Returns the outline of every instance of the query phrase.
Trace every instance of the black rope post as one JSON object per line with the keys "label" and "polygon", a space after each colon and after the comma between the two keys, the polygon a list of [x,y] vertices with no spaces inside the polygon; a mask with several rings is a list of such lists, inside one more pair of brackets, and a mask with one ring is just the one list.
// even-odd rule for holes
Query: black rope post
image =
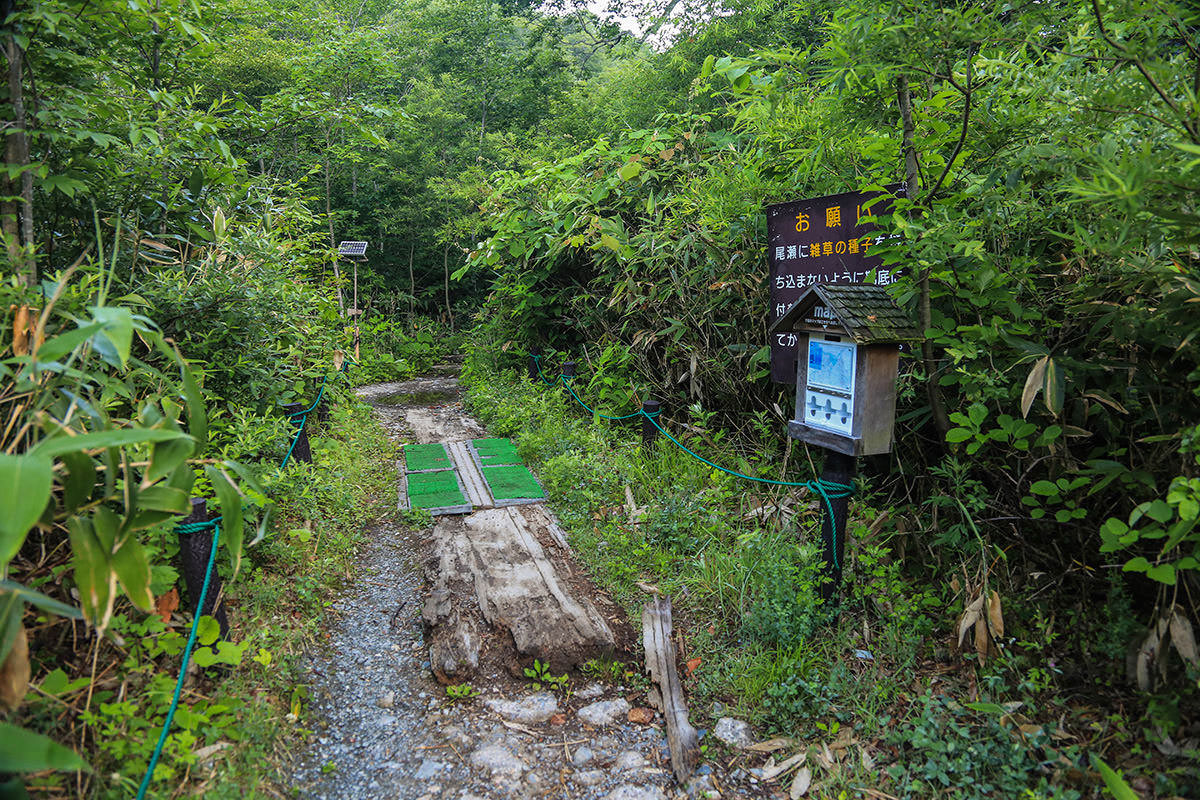
{"label": "black rope post", "polygon": [[568,361],[563,364],[561,372],[561,375],[569,380],[573,379],[576,375],[576,362],[572,361]]}
{"label": "black rope post", "polygon": [[[219,622],[221,639],[227,639],[229,624],[223,600],[218,601],[222,593],[222,582],[215,563],[202,610],[196,608],[203,586],[214,538],[214,530],[210,525],[196,531],[178,533],[181,560],[187,593],[188,605],[195,615],[206,615],[214,617]],[[214,516],[208,512],[206,498],[191,498],[192,511],[182,523],[201,523],[210,521]]]}
{"label": "black rope post", "polygon": [[642,406],[643,415],[641,419],[641,424],[642,442],[643,448],[647,448],[652,447],[659,432],[653,421],[661,411],[661,406],[659,401],[655,400],[646,400]]}
{"label": "black rope post", "polygon": [[541,354],[540,348],[535,347],[530,349],[528,359],[528,379],[532,382],[536,383],[539,379],[539,361]]}
{"label": "black rope post", "polygon": [[321,395],[321,399],[312,415],[315,419],[315,422],[324,426],[328,422],[329,416],[329,399],[328,397],[330,386],[325,386],[325,393]]}
{"label": "black rope post", "polygon": [[[298,438],[292,451],[292,459],[298,461],[312,464],[312,457],[309,443],[307,426],[303,424],[305,419],[304,415],[290,416],[290,420],[294,427],[300,428]],[[285,413],[290,414],[305,410],[307,406],[301,403],[284,404],[282,407]]]}
{"label": "black rope post", "polygon": [[[822,517],[822,534],[824,546],[825,573],[826,581],[822,584],[821,595],[824,600],[836,600],[840,591],[844,562],[846,533],[850,496],[847,492],[844,496],[832,497],[827,505],[821,497]],[[857,461],[855,457],[828,449],[821,476],[822,481],[843,485],[852,485],[857,472]]]}

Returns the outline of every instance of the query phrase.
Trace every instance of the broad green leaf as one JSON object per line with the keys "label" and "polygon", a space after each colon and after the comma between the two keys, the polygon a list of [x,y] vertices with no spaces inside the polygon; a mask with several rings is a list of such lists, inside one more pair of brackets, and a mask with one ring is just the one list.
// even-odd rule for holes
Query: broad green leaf
{"label": "broad green leaf", "polygon": [[129,599],[140,609],[147,612],[154,609],[154,597],[150,590],[151,574],[149,559],[144,549],[134,536],[129,536],[111,557],[110,561],[121,585]]}
{"label": "broad green leaf", "polygon": [[132,343],[133,329],[132,311],[128,308],[109,306],[93,306],[89,308],[93,315],[93,320],[101,324],[102,328],[93,338],[93,346],[98,354],[109,364],[124,369],[128,363]]}
{"label": "broad green leaf", "polygon": [[953,428],[946,433],[946,440],[951,443],[959,443],[972,438],[973,434],[970,430],[963,428]]}
{"label": "broad green leaf", "polygon": [[1104,762],[1099,756],[1092,754],[1091,758],[1093,765],[1100,774],[1109,792],[1115,800],[1139,800],[1139,796],[1122,777]]}
{"label": "broad green leaf", "polygon": [[220,629],[218,621],[213,617],[209,615],[202,615],[197,625],[197,642],[203,646],[209,646],[216,642],[220,634]]}
{"label": "broad green leaf", "polygon": [[89,519],[76,517],[68,521],[75,581],[80,595],[81,605],[86,616],[98,629],[106,628],[111,612],[115,582],[115,576],[110,567],[107,553],[101,546],[94,533],[92,523]]}
{"label": "broad green leaf", "polygon": [[241,496],[237,488],[231,481],[223,470],[214,465],[208,465],[205,469],[219,501],[222,518],[221,523],[221,540],[228,548],[234,575],[238,571],[242,554],[243,534]]}
{"label": "broad green leaf", "polygon": [[9,593],[21,601],[58,616],[74,619],[82,619],[82,615],[77,608],[54,599],[10,579],[0,580],[0,592]]}
{"label": "broad green leaf", "polygon": [[182,490],[163,485],[145,489],[139,492],[137,505],[139,510],[151,510],[169,512],[173,514],[186,514],[190,512],[189,496]]}
{"label": "broad green leaf", "polygon": [[1136,557],[1126,562],[1123,567],[1123,571],[1130,572],[1145,572],[1151,568],[1149,561],[1143,557]]}
{"label": "broad green leaf", "polygon": [[50,499],[53,483],[53,465],[49,457],[41,454],[28,453],[23,455],[0,454],[0,566],[8,564],[20,549],[29,531],[42,515]]}
{"label": "broad green leaf", "polygon": [[249,643],[235,644],[228,641],[222,640],[213,647],[198,648],[193,655],[193,659],[198,666],[205,667],[220,663],[236,666],[240,664]]}
{"label": "broad green leaf", "polygon": [[192,455],[195,447],[195,442],[189,439],[180,438],[155,444],[152,451],[150,463],[145,475],[145,483],[153,483],[166,477],[186,461],[188,457]]}
{"label": "broad green leaf", "polygon": [[643,168],[640,162],[635,161],[633,162],[628,162],[618,169],[618,175],[622,181],[627,181],[636,177],[642,172]]}
{"label": "broad green leaf", "polygon": [[0,772],[15,773],[33,772],[44,770],[83,770],[90,771],[90,767],[78,754],[46,737],[28,730],[6,723],[0,723]]}
{"label": "broad green leaf", "polygon": [[72,513],[91,498],[96,480],[96,470],[94,461],[84,453],[76,451],[62,454],[60,458],[67,470],[66,478],[63,482],[63,508],[68,513]]}
{"label": "broad green leaf", "polygon": [[54,362],[71,352],[101,329],[102,325],[98,323],[93,323],[46,340],[36,351],[35,358],[41,362]]}
{"label": "broad green leaf", "polygon": [[1040,480],[1032,484],[1030,488],[1031,493],[1043,496],[1056,496],[1060,494],[1060,488],[1054,483],[1047,480]]}
{"label": "broad green leaf", "polygon": [[1175,567],[1171,564],[1162,564],[1152,567],[1146,570],[1147,577],[1154,580],[1169,586],[1174,586],[1176,583],[1176,572]]}
{"label": "broad green leaf", "polygon": [[161,442],[176,439],[191,439],[190,435],[178,431],[156,428],[123,428],[95,432],[71,436],[54,436],[41,440],[29,451],[31,455],[37,455],[53,458],[68,452],[101,449],[154,442]]}

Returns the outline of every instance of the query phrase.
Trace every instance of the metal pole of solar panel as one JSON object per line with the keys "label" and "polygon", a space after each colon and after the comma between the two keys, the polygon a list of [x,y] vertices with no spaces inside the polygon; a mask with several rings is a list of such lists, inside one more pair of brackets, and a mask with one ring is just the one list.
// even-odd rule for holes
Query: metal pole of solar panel
{"label": "metal pole of solar panel", "polygon": [[359,307],[358,294],[357,267],[357,261],[355,261],[353,272],[353,284],[355,319],[354,339],[355,357],[356,362],[360,360],[360,323],[361,311]]}

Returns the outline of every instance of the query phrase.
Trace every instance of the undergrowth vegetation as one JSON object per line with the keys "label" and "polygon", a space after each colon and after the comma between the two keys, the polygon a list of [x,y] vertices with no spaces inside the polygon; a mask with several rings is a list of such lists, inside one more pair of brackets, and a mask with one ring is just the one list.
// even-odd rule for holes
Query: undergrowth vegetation
{"label": "undergrowth vegetation", "polygon": [[[852,508],[845,568],[845,591],[839,604],[823,603],[818,501],[801,490],[751,485],[706,466],[661,437],[644,449],[634,423],[593,420],[561,387],[549,388],[479,352],[467,361],[468,406],[496,435],[513,437],[520,453],[537,471],[577,554],[594,578],[637,620],[649,584],[674,598],[676,626],[685,644],[681,662],[694,719],[711,722],[729,713],[748,719],[760,730],[824,743],[829,748],[822,785],[827,797],[865,785],[905,798],[1083,797],[1093,754],[1121,755],[1124,748],[1140,748],[1141,732],[1120,714],[1107,713],[1100,700],[1064,696],[1055,623],[1040,604],[1007,608],[1015,626],[1028,627],[985,661],[960,656],[951,630],[964,608],[957,577],[929,584],[904,559],[905,537],[888,526],[881,493],[871,480],[863,484]],[[1092,669],[1108,675],[1123,670],[1129,599],[1114,581],[1112,594],[1093,620],[1071,619],[1081,639],[1091,637]],[[748,466],[740,442],[707,425],[703,409],[683,409],[665,424],[682,442],[720,464]],[[1141,751],[1155,762],[1156,792],[1186,796],[1196,788],[1194,773]],[[814,469],[808,459],[793,452],[789,469],[781,459],[753,465],[763,477],[797,480]],[[627,405],[599,409],[613,415],[629,412]],[[1123,619],[1124,631],[1106,627]]]}

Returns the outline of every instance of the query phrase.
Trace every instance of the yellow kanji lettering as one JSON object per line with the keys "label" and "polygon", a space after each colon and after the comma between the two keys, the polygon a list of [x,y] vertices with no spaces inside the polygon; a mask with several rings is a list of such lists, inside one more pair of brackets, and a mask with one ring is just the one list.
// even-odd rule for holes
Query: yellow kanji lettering
{"label": "yellow kanji lettering", "polygon": [[844,254],[847,249],[847,241],[838,241],[835,245],[835,252],[838,254]]}
{"label": "yellow kanji lettering", "polygon": [[809,216],[803,213],[799,213],[796,218],[797,220],[795,228],[797,232],[803,232],[809,230]]}
{"label": "yellow kanji lettering", "polygon": [[859,253],[860,247],[860,241],[857,239],[852,239],[847,241],[847,252],[851,254],[855,254]]}
{"label": "yellow kanji lettering", "polygon": [[810,257],[819,257],[821,254],[821,248],[819,243],[810,243]]}
{"label": "yellow kanji lettering", "polygon": [[840,206],[826,208],[826,226],[830,228],[841,226],[841,219]]}
{"label": "yellow kanji lettering", "polygon": [[822,255],[833,255],[833,246],[832,242],[826,242],[822,243]]}

